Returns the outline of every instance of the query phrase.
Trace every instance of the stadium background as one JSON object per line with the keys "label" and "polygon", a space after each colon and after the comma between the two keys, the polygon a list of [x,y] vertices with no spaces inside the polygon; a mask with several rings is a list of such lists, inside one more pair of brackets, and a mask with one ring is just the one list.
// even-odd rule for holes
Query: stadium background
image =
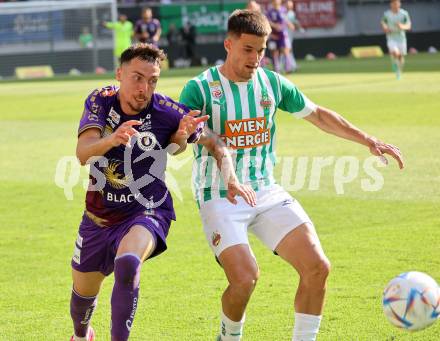
{"label": "stadium background", "polygon": [[[53,5],[50,11],[45,11],[40,4],[31,9],[29,1],[0,4],[0,77],[11,77],[17,65],[23,66],[47,64],[51,65],[55,73],[66,73],[73,68],[83,72],[92,72],[99,66],[109,70],[113,69],[112,44],[112,32],[102,26],[102,21],[115,19],[116,8],[112,9],[112,5],[98,2],[94,8],[91,2],[57,1],[66,9],[57,10]],[[308,54],[323,58],[329,51],[339,55],[348,55],[352,46],[379,45],[386,52],[386,43],[379,22],[384,10],[388,8],[388,0],[300,0],[306,7],[311,3],[318,2],[331,7],[330,11],[317,10],[313,13],[304,13],[302,18],[297,8],[297,15],[307,29],[306,33],[295,33],[294,51],[297,57],[302,58]],[[177,1],[167,5],[154,2],[143,2],[117,3],[117,10],[127,15],[129,20],[134,23],[140,16],[141,9],[149,5],[153,10],[153,16],[161,21],[163,29],[160,45],[173,57],[182,49],[181,45],[168,46],[166,35],[171,21],[179,28],[188,20],[195,26],[197,34],[196,54],[199,60],[204,56],[210,64],[225,57],[222,42],[227,17],[234,8],[245,8],[245,1]],[[431,46],[440,47],[440,0],[409,0],[404,2],[404,6],[411,14],[413,28],[408,34],[408,47],[413,47],[420,51],[425,51]],[[78,42],[78,38],[84,25],[88,27],[93,34],[96,44],[90,49],[83,49]]]}

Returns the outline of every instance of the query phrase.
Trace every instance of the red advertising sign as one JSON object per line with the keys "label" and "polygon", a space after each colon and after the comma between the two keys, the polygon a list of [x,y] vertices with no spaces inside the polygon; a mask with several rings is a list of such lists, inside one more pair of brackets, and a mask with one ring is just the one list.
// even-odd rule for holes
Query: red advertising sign
{"label": "red advertising sign", "polygon": [[320,28],[331,27],[335,26],[337,21],[336,12],[336,0],[294,0],[296,17],[303,27],[308,28]]}

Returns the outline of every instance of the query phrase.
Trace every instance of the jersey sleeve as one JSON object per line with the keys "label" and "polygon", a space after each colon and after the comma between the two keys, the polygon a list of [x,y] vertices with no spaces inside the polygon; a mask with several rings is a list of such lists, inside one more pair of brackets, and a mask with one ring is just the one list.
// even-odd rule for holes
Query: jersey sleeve
{"label": "jersey sleeve", "polygon": [[180,95],[179,102],[183,104],[187,107],[193,110],[200,110],[204,115],[205,103],[204,97],[198,84],[196,80],[193,79],[188,82],[183,89]]}
{"label": "jersey sleeve", "polygon": [[307,116],[316,110],[317,106],[302,93],[297,87],[284,77],[280,75],[278,75],[280,83],[281,93],[281,100],[279,104],[279,108],[292,114],[298,118],[302,118]]}
{"label": "jersey sleeve", "polygon": [[85,101],[83,114],[79,123],[78,136],[86,130],[92,128],[97,128],[102,132],[106,124],[105,114],[105,100],[100,94],[99,90],[97,88],[89,95]]}
{"label": "jersey sleeve", "polygon": [[383,17],[382,15],[381,23],[383,23],[387,25],[388,24],[387,13],[388,12],[384,12]]}
{"label": "jersey sleeve", "polygon": [[401,23],[406,24],[412,23],[411,22],[410,17],[408,12],[406,11],[405,10],[403,18],[403,22]]}

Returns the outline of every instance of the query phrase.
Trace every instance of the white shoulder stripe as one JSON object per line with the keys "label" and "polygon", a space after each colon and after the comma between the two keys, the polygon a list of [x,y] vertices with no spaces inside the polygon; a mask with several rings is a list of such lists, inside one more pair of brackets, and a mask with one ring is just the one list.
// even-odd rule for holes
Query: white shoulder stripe
{"label": "white shoulder stripe", "polygon": [[202,83],[202,81],[196,77],[194,78],[193,78],[198,86],[202,95],[203,99],[203,103],[202,114],[206,114],[206,96]]}

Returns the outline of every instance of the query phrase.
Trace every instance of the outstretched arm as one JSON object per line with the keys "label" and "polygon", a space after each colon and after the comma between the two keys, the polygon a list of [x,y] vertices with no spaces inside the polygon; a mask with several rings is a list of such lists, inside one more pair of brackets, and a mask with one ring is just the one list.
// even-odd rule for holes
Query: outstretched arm
{"label": "outstretched arm", "polygon": [[81,134],[78,139],[76,151],[77,157],[82,165],[87,164],[91,157],[103,155],[112,148],[122,144],[130,146],[130,138],[138,132],[132,126],[140,125],[142,122],[135,120],[131,120],[123,123],[110,135],[102,138],[99,129],[93,128],[88,129]]}
{"label": "outstretched arm", "polygon": [[322,130],[326,132],[367,146],[373,155],[381,156],[385,161],[383,154],[390,154],[398,163],[401,170],[404,166],[403,157],[398,147],[383,142],[374,137],[367,134],[356,127],[337,113],[325,108],[318,106],[316,110],[304,118]]}
{"label": "outstretched arm", "polygon": [[256,193],[250,186],[241,184],[240,183],[236,175],[232,159],[228,149],[221,138],[210,130],[206,126],[197,144],[202,144],[217,161],[217,165],[221,172],[225,185],[227,184],[228,191],[227,196],[227,200],[234,204],[238,203],[234,196],[240,195],[250,206],[256,206]]}

